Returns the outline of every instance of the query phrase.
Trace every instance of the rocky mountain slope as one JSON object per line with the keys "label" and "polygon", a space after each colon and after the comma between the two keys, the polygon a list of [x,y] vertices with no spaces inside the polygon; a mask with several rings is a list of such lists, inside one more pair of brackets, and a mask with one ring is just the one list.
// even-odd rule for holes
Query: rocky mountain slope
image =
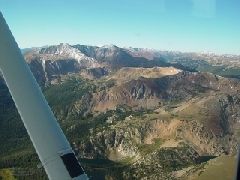
{"label": "rocky mountain slope", "polygon": [[136,48],[120,48],[114,45],[99,47],[95,46],[77,45],[62,44],[58,45],[39,48],[24,49],[23,52],[26,59],[33,71],[39,83],[43,85],[53,84],[61,81],[62,76],[71,73],[81,73],[86,77],[91,78],[99,78],[117,70],[123,67],[142,67],[147,68],[156,66],[165,67],[172,66],[176,68],[184,70],[209,72],[228,77],[240,77],[240,57],[233,55],[218,55],[212,54],[190,53],[173,52],[152,50]]}
{"label": "rocky mountain slope", "polygon": [[79,73],[88,78],[94,79],[95,78],[99,78],[108,74],[116,71],[123,67],[139,67],[148,68],[160,66],[161,67],[166,67],[171,66],[185,70],[187,68],[183,66],[178,63],[171,64],[166,62],[164,58],[157,57],[152,60],[151,61],[143,56],[139,57],[134,56],[125,49],[113,45],[109,46],[105,46],[99,47],[94,46],[76,45],[72,46],[68,44],[59,44],[61,45],[51,46],[40,48],[27,49],[23,51],[25,58],[33,72],[39,83],[43,86],[60,82],[63,77],[68,74],[75,73]]}
{"label": "rocky mountain slope", "polygon": [[[175,60],[169,60],[167,55],[162,52],[154,52],[146,50],[119,48],[115,46],[105,46],[101,47],[77,45],[60,44],[60,45],[25,50],[24,55],[34,75],[41,86],[45,95],[57,118],[88,174],[93,179],[176,179],[190,177],[198,177],[198,172],[205,171],[204,167],[208,167],[209,160],[226,156],[232,157],[236,154],[240,129],[240,98],[239,94],[240,88],[240,83],[238,79],[231,79],[207,72],[199,72],[190,65],[183,60],[179,61],[183,57],[179,54],[179,60],[175,62],[178,54],[174,54]],[[0,144],[0,176],[6,172],[19,179],[46,179],[43,169],[36,168],[39,161],[27,135],[4,81],[0,78]],[[186,60],[196,65],[197,60]],[[190,67],[194,71],[185,71]]]}

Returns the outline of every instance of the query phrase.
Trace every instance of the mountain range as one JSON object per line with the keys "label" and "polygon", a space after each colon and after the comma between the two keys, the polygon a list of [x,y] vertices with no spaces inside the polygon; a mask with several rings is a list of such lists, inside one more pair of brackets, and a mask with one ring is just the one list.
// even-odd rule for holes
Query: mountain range
{"label": "mountain range", "polygon": [[[214,178],[208,174],[211,168],[217,168],[215,178],[219,179],[234,176],[234,165],[239,141],[240,123],[240,95],[240,57],[236,55],[224,55],[162,51],[137,48],[122,48],[112,45],[99,47],[95,46],[60,44],[38,48],[32,48],[21,50],[31,70],[42,89],[47,100],[89,176],[94,179],[201,179],[205,177]],[[0,78],[0,105],[2,113],[0,113],[0,141],[2,145],[0,149],[0,177],[9,176],[18,179],[47,179],[42,168],[36,168],[39,161],[28,137],[3,79]],[[229,163],[229,169],[224,176],[219,176],[224,168],[216,164]]]}

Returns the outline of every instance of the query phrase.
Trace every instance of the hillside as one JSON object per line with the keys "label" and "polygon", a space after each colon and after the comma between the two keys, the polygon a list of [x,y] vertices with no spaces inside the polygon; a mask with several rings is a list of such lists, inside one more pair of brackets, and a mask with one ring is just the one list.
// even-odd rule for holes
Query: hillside
{"label": "hillside", "polygon": [[[86,171],[92,179],[176,179],[189,177],[200,178],[209,177],[209,171],[220,161],[225,161],[233,164],[239,142],[240,122],[240,98],[239,94],[240,88],[239,80],[224,77],[208,72],[187,71],[182,65],[167,61],[166,57],[158,59],[150,53],[143,54],[129,51],[115,46],[106,46],[102,47],[60,44],[60,45],[25,51],[25,57],[33,73],[41,86],[47,100]],[[0,78],[0,106],[2,111],[0,115],[0,163],[0,177],[13,177],[17,179],[47,179],[43,168],[37,168],[39,161],[15,107],[4,81]],[[221,167],[215,171],[221,171]],[[199,172],[203,172],[199,177]],[[231,177],[231,173],[226,176]]]}

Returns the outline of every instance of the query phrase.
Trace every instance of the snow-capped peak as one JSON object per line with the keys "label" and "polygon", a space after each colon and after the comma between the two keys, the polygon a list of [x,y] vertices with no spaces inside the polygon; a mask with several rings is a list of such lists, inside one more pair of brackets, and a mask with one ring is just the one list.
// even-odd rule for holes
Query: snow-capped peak
{"label": "snow-capped peak", "polygon": [[75,59],[81,65],[89,67],[98,67],[100,66],[98,62],[93,58],[89,57],[84,54],[79,50],[66,43],[62,43],[60,44],[55,46],[51,46],[46,48],[43,48],[40,52],[40,53],[42,56],[42,60],[52,60],[69,59]]}

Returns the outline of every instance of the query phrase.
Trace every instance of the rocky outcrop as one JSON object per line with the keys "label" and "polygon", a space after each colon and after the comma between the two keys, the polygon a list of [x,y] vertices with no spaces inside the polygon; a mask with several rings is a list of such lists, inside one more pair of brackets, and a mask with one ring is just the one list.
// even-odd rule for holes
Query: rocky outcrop
{"label": "rocky outcrop", "polygon": [[236,133],[239,131],[239,121],[240,115],[239,117],[238,109],[240,108],[239,99],[238,95],[231,95],[217,95],[212,99],[206,102],[203,107],[199,107],[199,111],[205,111],[206,114],[201,121],[198,120],[192,117],[193,121],[187,121],[189,120],[183,121],[185,126],[182,126],[181,131],[178,131],[178,137],[184,137],[187,141],[191,143],[194,148],[201,154],[207,154],[215,156],[218,156],[222,154],[233,154],[237,152],[238,144],[240,139]]}
{"label": "rocky outcrop", "polygon": [[142,77],[118,84],[112,88],[101,91],[94,95],[95,106],[94,110],[99,111],[104,111],[107,109],[113,109],[119,104],[124,104],[128,105],[132,107],[152,109],[158,107],[158,105],[167,101],[173,102],[177,102],[186,101],[202,93],[206,93],[212,91],[216,92],[217,91],[226,92],[230,91],[235,92],[240,88],[239,82],[236,80],[231,80],[213,75],[208,73],[201,73],[184,72],[174,75],[170,76],[166,76],[159,78],[144,78]]}
{"label": "rocky outcrop", "polygon": [[131,129],[130,131],[121,129],[115,129],[117,130],[111,129],[113,130],[104,130],[101,132],[90,134],[89,141],[85,142],[86,143],[79,145],[79,149],[82,153],[83,157],[88,158],[107,158],[113,160],[120,160],[123,158],[129,157],[133,157],[137,156],[138,152],[138,150],[136,146],[132,146],[132,140],[135,139],[139,141],[137,135],[133,135]]}

